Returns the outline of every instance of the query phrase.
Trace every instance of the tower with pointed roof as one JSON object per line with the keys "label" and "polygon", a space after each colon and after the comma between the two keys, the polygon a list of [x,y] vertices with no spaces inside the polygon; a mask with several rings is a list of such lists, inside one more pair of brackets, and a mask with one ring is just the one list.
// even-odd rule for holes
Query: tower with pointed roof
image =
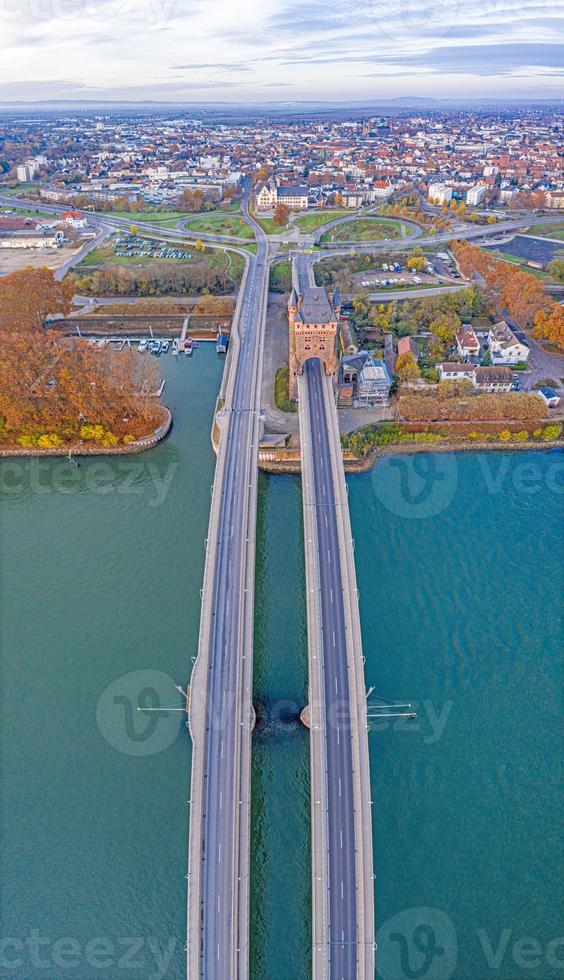
{"label": "tower with pointed roof", "polygon": [[291,399],[297,400],[297,380],[307,360],[314,357],[319,358],[324,366],[326,375],[336,375],[338,360],[336,352],[336,341],[341,302],[337,289],[330,296],[323,287],[308,287],[299,295],[293,288],[288,303],[289,335],[289,393]]}

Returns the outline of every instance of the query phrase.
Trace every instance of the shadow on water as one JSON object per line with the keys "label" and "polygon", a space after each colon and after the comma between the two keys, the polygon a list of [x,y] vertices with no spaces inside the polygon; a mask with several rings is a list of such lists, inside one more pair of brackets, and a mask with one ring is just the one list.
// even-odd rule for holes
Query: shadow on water
{"label": "shadow on water", "polygon": [[294,701],[281,702],[277,701],[268,702],[262,701],[256,701],[254,705],[256,716],[255,736],[269,739],[286,737],[295,734],[303,728],[300,719],[301,710]]}

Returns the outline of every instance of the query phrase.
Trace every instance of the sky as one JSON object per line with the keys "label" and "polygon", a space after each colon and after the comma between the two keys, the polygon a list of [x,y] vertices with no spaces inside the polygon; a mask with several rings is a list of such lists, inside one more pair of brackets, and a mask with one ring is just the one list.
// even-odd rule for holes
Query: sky
{"label": "sky", "polygon": [[352,101],[406,97],[459,98],[553,98],[562,96],[564,0],[276,0],[0,0],[0,101],[98,99],[174,101],[287,102],[311,100]]}

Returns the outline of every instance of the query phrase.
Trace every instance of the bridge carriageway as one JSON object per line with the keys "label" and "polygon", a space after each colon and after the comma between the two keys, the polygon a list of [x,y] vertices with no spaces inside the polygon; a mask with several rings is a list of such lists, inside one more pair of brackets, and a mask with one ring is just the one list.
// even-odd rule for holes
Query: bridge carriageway
{"label": "bridge carriageway", "polygon": [[252,656],[258,443],[260,435],[260,400],[263,339],[268,282],[267,245],[259,233],[257,256],[249,256],[232,332],[231,359],[209,522],[198,655],[191,678],[190,723],[193,745],[188,871],[187,970],[188,980],[244,980],[248,977],[250,809],[250,771],[252,720]]}
{"label": "bridge carriageway", "polygon": [[[308,613],[309,689],[311,752],[313,924],[313,980],[373,980],[375,955],[371,802],[365,691],[357,589],[349,511],[332,383],[318,359],[308,360],[298,381]],[[294,264],[294,281],[301,289],[310,284],[306,259],[301,255]]]}

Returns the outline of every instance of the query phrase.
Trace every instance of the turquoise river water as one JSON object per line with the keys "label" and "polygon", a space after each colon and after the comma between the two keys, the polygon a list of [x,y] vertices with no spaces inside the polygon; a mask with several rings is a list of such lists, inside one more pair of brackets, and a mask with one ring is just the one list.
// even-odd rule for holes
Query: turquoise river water
{"label": "turquoise river water", "polygon": [[[142,457],[83,461],[78,471],[63,461],[5,461],[0,464],[1,702],[0,832],[2,941],[0,976],[126,980],[183,976],[190,747],[182,712],[139,713],[137,704],[181,706],[175,684],[187,683],[197,640],[205,539],[214,462],[209,439],[210,420],[224,362],[206,345],[189,360],[166,359],[166,398],[176,422],[166,442]],[[563,456],[553,451],[387,459],[372,472],[348,479],[360,595],[367,683],[376,697],[414,702],[417,722],[371,720],[370,741],[380,980],[515,980],[522,977],[547,980],[561,976],[564,958],[558,877],[560,652],[561,642]],[[300,479],[260,476],[255,642],[255,698],[259,717],[253,745],[252,980],[307,980],[311,967],[308,736],[296,720],[308,692]]]}

